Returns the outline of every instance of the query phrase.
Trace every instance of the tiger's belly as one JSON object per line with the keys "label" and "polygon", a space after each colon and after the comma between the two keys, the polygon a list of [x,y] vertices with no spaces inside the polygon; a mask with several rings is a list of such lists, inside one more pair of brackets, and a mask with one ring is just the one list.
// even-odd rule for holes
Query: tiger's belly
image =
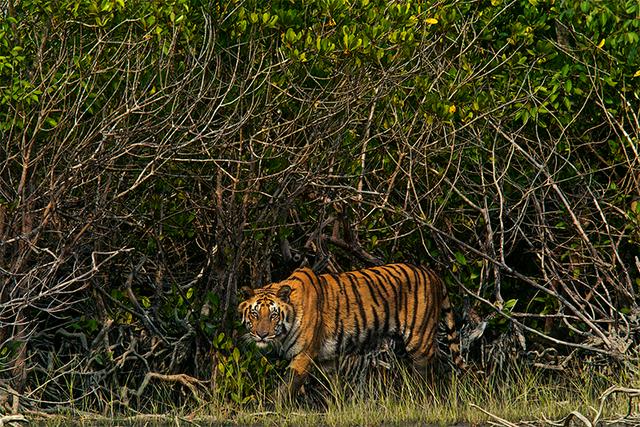
{"label": "tiger's belly", "polygon": [[339,350],[337,345],[337,341],[334,337],[323,342],[319,351],[318,358],[319,361],[325,361],[335,359],[339,353]]}
{"label": "tiger's belly", "polygon": [[347,333],[335,335],[323,341],[320,347],[317,358],[318,361],[326,361],[333,360],[343,355],[352,354],[362,354],[377,348],[381,345],[384,339],[388,338],[395,339],[395,335],[392,330],[385,333],[381,331],[368,330],[358,334],[354,333]]}

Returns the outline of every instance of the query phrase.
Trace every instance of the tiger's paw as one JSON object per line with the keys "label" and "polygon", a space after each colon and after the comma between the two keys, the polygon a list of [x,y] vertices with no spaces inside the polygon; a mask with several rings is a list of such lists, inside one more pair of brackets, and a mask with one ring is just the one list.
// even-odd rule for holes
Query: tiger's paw
{"label": "tiger's paw", "polygon": [[295,392],[290,385],[284,384],[278,387],[274,392],[272,397],[274,402],[279,405],[288,406],[293,405],[303,400],[305,395],[306,395],[304,385],[299,387]]}

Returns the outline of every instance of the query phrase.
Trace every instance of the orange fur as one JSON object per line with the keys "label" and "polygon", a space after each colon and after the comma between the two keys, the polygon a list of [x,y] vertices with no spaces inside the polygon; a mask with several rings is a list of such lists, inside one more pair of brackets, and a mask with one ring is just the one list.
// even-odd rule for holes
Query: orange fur
{"label": "orange fur", "polygon": [[289,392],[295,392],[303,383],[313,362],[324,362],[336,359],[341,354],[363,352],[376,347],[383,338],[392,338],[401,343],[416,366],[424,368],[432,359],[436,350],[435,338],[441,311],[444,311],[449,345],[454,362],[461,368],[465,368],[460,352],[453,314],[444,282],[429,268],[404,264],[389,264],[387,265],[338,274],[316,274],[307,268],[297,270],[286,280],[251,291],[250,297],[238,305],[251,339],[262,347],[273,343],[282,356],[289,360],[292,379]]}

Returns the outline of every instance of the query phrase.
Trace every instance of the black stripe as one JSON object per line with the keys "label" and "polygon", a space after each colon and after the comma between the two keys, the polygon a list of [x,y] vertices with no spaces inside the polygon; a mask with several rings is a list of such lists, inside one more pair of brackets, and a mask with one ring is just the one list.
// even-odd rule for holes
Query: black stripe
{"label": "black stripe", "polygon": [[417,345],[416,349],[419,349],[420,352],[427,355],[435,343],[434,338],[434,333],[436,329],[433,323],[429,325],[428,331],[423,331],[423,334]]}
{"label": "black stripe", "polygon": [[369,348],[369,343],[371,343],[372,339],[372,334],[373,332],[371,327],[365,327],[365,331],[366,331],[364,338],[361,343],[358,339],[359,348]]}
{"label": "black stripe", "polygon": [[[414,291],[418,288],[419,284],[418,281],[414,281],[409,278],[409,273],[406,273],[408,279],[406,283],[407,289],[409,291]],[[413,272],[415,276],[415,270],[412,265],[408,264],[397,264],[398,268],[399,267],[405,272],[410,271],[408,272]],[[416,289],[413,288],[414,283],[416,285],[415,287]]]}
{"label": "black stripe", "polygon": [[[299,277],[292,276],[288,278],[285,280],[290,281],[296,281],[301,284],[304,284],[304,281]],[[304,274],[306,274],[305,272]],[[308,277],[308,274],[307,275]]]}
{"label": "black stripe", "polygon": [[395,328],[396,332],[404,334],[402,330],[404,326],[400,321],[400,312],[402,308],[402,291],[400,288],[400,278],[394,275],[395,270],[390,268],[387,266],[383,266],[379,268],[384,272],[387,279],[391,284],[391,288],[394,295],[395,310],[394,311]]}
{"label": "black stripe", "polygon": [[[418,291],[419,287],[417,275],[415,278],[416,281],[415,285],[416,285],[413,289],[413,312],[411,316],[411,325],[409,329],[411,335],[413,335],[414,330],[416,326],[416,319],[418,315]],[[406,264],[402,264],[398,266],[402,271],[407,281],[407,283],[411,281],[411,278],[406,270],[412,271]],[[409,302],[405,301],[406,306],[406,310],[409,311]],[[418,274],[413,270],[414,275]],[[408,340],[412,339],[409,336]]]}
{"label": "black stripe", "polygon": [[378,291],[381,298],[382,304],[384,311],[384,325],[382,334],[386,337],[389,333],[390,327],[390,310],[388,298],[387,285],[389,281],[387,277],[375,269],[367,269],[367,275],[372,272],[375,277],[368,276],[376,286],[375,286]]}
{"label": "black stripe", "polygon": [[[417,304],[415,304],[418,296],[414,295],[414,307],[411,316],[411,324],[408,320],[405,320],[405,326],[407,330],[407,335],[405,339],[407,343],[412,342],[416,331],[415,327],[417,312]],[[406,311],[408,316],[409,309],[409,305],[407,301]],[[417,285],[416,288],[417,290]]]}
{"label": "black stripe", "polygon": [[[318,280],[322,295],[322,308],[326,308],[323,306],[326,306],[325,301],[327,301],[330,299],[329,296],[330,289],[328,285],[327,287],[326,277],[324,281]],[[319,280],[321,276],[317,276]]]}
{"label": "black stripe", "polygon": [[301,325],[298,325],[297,330],[293,331],[290,331],[290,333],[286,336],[290,336],[291,332],[294,332],[292,336],[291,341],[288,347],[284,350],[283,354],[285,354],[296,344],[297,344],[299,336],[301,335],[302,329]]}
{"label": "black stripe", "polygon": [[348,280],[351,286],[351,290],[358,306],[358,310],[360,313],[361,318],[362,316],[362,320],[366,325],[367,318],[367,314],[364,309],[364,305],[362,302],[362,297],[360,294],[360,288],[358,285],[358,283],[354,277],[347,273],[340,276]]}
{"label": "black stripe", "polygon": [[376,268],[374,268],[367,270],[367,273],[373,273],[374,277],[371,278],[377,285],[378,292],[382,300],[388,300],[390,296],[389,295],[389,288],[391,288],[391,292],[393,292],[393,297],[397,299],[395,291],[395,287],[389,278],[386,271],[380,271]]}
{"label": "black stripe", "polygon": [[[339,323],[341,315],[342,314],[340,309],[341,307],[341,303],[343,299],[342,295],[340,291],[340,287],[339,286],[337,287],[333,287],[333,288],[337,294],[335,297],[336,304],[334,308],[335,310],[334,324],[334,328],[337,330]],[[337,344],[336,346],[336,352],[340,351],[339,350],[339,346]],[[328,283],[328,281],[325,282]]]}
{"label": "black stripe", "polygon": [[382,333],[385,337],[389,334],[390,326],[390,309],[388,301],[384,300],[383,301],[384,317],[384,324]]}
{"label": "black stripe", "polygon": [[406,271],[408,268],[406,264],[392,264],[388,266],[390,267],[395,271],[400,273],[405,278],[405,282],[409,280],[409,277]]}
{"label": "black stripe", "polygon": [[317,313],[321,313],[322,312],[321,307],[322,309],[322,296],[321,291],[318,290],[318,281],[313,279],[317,278],[318,277],[314,274],[313,276],[309,274],[307,270],[301,270],[299,272],[307,277],[309,283],[314,289],[316,293],[316,307]]}
{"label": "black stripe", "polygon": [[434,343],[435,337],[435,331],[437,330],[439,322],[433,316],[435,315],[434,308],[436,307],[430,306],[428,309],[428,316],[427,318],[421,327],[419,332],[420,334],[420,346],[427,348],[431,347]]}
{"label": "black stripe", "polygon": [[[297,312],[295,307],[293,306],[291,306],[291,314],[287,313],[287,320],[288,322],[290,317],[291,328],[292,327],[293,328],[295,324],[295,322],[297,318]],[[288,331],[287,334],[288,335],[291,331]]]}
{"label": "black stripe", "polygon": [[[400,292],[400,307],[404,312],[404,320],[402,324],[404,329],[403,334],[409,327],[409,305],[408,296],[404,285],[409,279],[406,272],[400,268],[400,275],[403,276],[398,278],[401,287],[398,289]],[[394,269],[394,271],[398,272],[398,265],[394,264],[390,266]]]}
{"label": "black stripe", "polygon": [[[371,279],[378,284],[376,285],[382,300],[389,299],[389,293],[388,289],[389,285],[389,279],[385,273],[380,271],[379,272],[377,268],[367,269],[367,273],[373,273],[376,277]],[[384,291],[384,296],[383,294]]]}
{"label": "black stripe", "polygon": [[[358,306],[359,312],[361,316],[362,324],[363,328],[366,328],[366,326],[368,322],[366,311],[365,309],[360,291],[357,285],[352,282],[352,290],[354,293]],[[358,336],[360,335],[359,333]],[[358,341],[359,343],[359,338]]]}
{"label": "black stripe", "polygon": [[322,317],[324,301],[324,295],[320,281],[315,274],[310,274],[305,270],[300,272],[305,275],[308,279],[309,283],[315,292],[316,300],[316,310],[315,321],[313,325],[309,325],[309,327],[313,328],[313,333],[312,344],[317,343],[317,339],[321,337],[322,331]]}
{"label": "black stripe", "polygon": [[361,271],[361,276],[367,287],[371,296],[371,298],[376,307],[379,305],[378,299],[374,291],[374,284],[364,271]]}
{"label": "black stripe", "polygon": [[[354,313],[348,313],[345,320],[353,319],[354,326],[351,328],[347,328],[346,332],[345,347],[345,353],[351,353],[352,340],[355,333],[357,337],[360,333],[359,321],[358,314],[358,310],[354,310]],[[352,279],[343,274],[339,276],[339,283],[344,284],[345,300],[350,304],[358,305],[356,300],[357,298],[357,292],[354,291],[354,285]],[[349,289],[354,292],[353,296],[349,294]]]}
{"label": "black stripe", "polygon": [[384,301],[386,297],[386,294],[383,294],[381,287],[383,287],[376,277],[372,275],[373,271],[371,270],[363,270],[362,273],[366,282],[370,284],[372,290],[372,296],[376,305],[380,305],[379,301]]}
{"label": "black stripe", "polygon": [[375,310],[373,312],[372,310],[373,318],[373,325],[372,336],[370,337],[372,341],[371,342],[371,343],[376,345],[379,340],[379,330],[380,324],[378,315]]}
{"label": "black stripe", "polygon": [[351,344],[351,347],[348,348],[347,352],[350,352],[357,348],[357,344],[361,331],[357,316],[354,316],[354,329],[350,334],[350,340],[349,338],[350,344],[348,341],[347,345]]}
{"label": "black stripe", "polygon": [[345,311],[346,315],[349,315],[351,311],[351,304],[348,296],[346,292],[346,289],[342,280],[340,280],[339,276],[331,273],[331,277],[337,282],[338,288],[340,292],[340,297],[344,299],[345,305]]}
{"label": "black stripe", "polygon": [[[424,316],[422,322],[418,331],[418,335],[420,339],[419,342],[422,345],[424,341],[424,335],[429,324],[429,320],[435,315],[434,310],[434,301],[426,301],[426,306],[424,303],[420,310],[424,309]],[[417,276],[419,273],[422,280],[421,283],[425,288],[425,292],[426,294],[429,287],[429,278],[424,276],[422,270],[415,270]],[[416,311],[418,309],[416,306]]]}
{"label": "black stripe", "polygon": [[[313,278],[318,277],[314,274],[312,275],[306,270],[301,270],[297,272],[305,276],[306,276],[307,280],[312,283],[314,282]],[[299,280],[304,284],[304,280],[303,282],[300,278]],[[296,279],[298,279],[297,277]]]}
{"label": "black stripe", "polygon": [[426,342],[425,345],[428,349],[429,348],[433,347],[435,344],[435,334],[437,330],[437,325],[434,323],[432,323],[429,328],[428,333],[425,333]]}

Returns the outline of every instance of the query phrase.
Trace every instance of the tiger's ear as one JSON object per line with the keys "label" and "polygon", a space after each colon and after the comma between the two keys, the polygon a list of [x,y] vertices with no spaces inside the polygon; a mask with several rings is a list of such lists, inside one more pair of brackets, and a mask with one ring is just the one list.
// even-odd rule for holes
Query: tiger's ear
{"label": "tiger's ear", "polygon": [[284,285],[278,290],[277,295],[277,297],[286,303],[289,303],[290,299],[290,295],[292,290],[290,286],[286,285]]}
{"label": "tiger's ear", "polygon": [[240,294],[244,300],[251,298],[255,293],[253,289],[247,286],[244,286],[240,288]]}
{"label": "tiger's ear", "polygon": [[247,302],[245,301],[241,301],[243,302],[240,302],[237,308],[237,313],[242,317],[244,310],[247,305]]}

